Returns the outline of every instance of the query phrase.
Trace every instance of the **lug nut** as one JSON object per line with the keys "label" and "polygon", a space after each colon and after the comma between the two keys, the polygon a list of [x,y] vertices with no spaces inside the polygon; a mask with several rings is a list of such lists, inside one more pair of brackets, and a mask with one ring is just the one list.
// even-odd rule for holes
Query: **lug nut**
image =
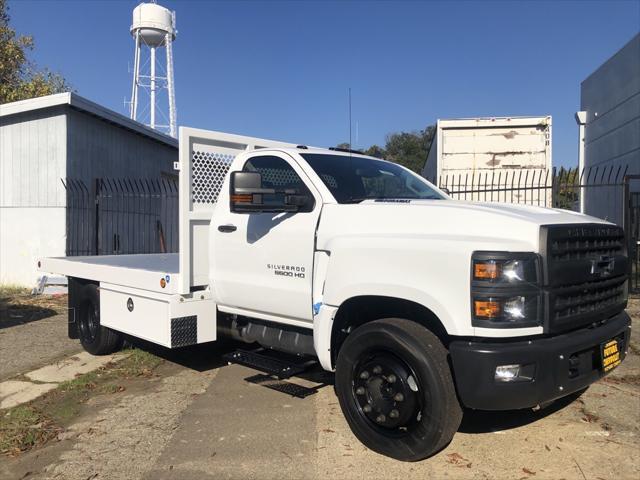
{"label": "lug nut", "polygon": [[392,374],[387,377],[387,381],[390,383],[395,383],[397,379],[397,377],[393,374]]}
{"label": "lug nut", "polygon": [[372,409],[371,405],[368,404],[363,407],[363,411],[366,413],[370,413]]}
{"label": "lug nut", "polygon": [[364,395],[365,391],[364,387],[361,386],[356,389],[356,394],[360,395]]}
{"label": "lug nut", "polygon": [[376,374],[380,374],[382,372],[382,368],[378,365],[373,368],[373,373]]}
{"label": "lug nut", "polygon": [[404,395],[402,393],[398,393],[393,397],[396,402],[402,402],[404,399]]}
{"label": "lug nut", "polygon": [[376,417],[376,422],[381,423],[383,423],[386,419],[386,418],[384,414],[381,414]]}
{"label": "lug nut", "polygon": [[394,419],[399,417],[399,411],[395,409],[394,409],[389,413],[389,417]]}
{"label": "lug nut", "polygon": [[365,370],[366,371],[361,372],[360,377],[361,379],[365,379],[369,378],[369,372]]}

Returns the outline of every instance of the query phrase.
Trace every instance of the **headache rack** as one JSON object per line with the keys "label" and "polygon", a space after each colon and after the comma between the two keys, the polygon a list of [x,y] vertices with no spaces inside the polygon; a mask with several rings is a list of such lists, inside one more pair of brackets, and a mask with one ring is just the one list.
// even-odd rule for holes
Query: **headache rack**
{"label": "headache rack", "polygon": [[541,249],[544,260],[544,276],[547,319],[546,329],[550,334],[579,328],[612,317],[626,308],[628,289],[627,283],[628,263],[623,229],[613,225],[592,224],[543,226],[541,230]]}

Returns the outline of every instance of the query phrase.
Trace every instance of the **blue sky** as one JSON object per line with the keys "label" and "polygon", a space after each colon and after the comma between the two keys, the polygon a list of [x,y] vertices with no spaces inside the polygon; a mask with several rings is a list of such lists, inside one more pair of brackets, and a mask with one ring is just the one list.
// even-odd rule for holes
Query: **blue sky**
{"label": "blue sky", "polygon": [[[348,87],[352,89],[354,144],[360,147],[383,143],[388,132],[418,130],[440,118],[552,114],[554,165],[571,165],[577,162],[577,129],[573,116],[579,108],[580,82],[633,37],[640,27],[640,0],[619,1],[369,2],[181,1],[159,1],[177,13],[178,37],[174,45],[178,124],[320,146],[330,146],[348,140]],[[129,33],[132,10],[139,1],[115,1],[9,0],[12,23],[19,32],[33,34],[37,43],[33,58],[38,64],[63,73],[79,94],[124,114],[124,100],[130,96],[131,78],[128,68],[133,61],[133,41]]]}

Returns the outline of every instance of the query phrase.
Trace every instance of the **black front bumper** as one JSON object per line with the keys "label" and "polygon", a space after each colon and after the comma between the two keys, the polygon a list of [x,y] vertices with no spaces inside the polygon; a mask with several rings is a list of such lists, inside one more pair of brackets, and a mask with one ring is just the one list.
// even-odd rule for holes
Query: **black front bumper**
{"label": "black front bumper", "polygon": [[[626,312],[621,312],[600,325],[546,338],[541,338],[522,341],[453,341],[449,347],[458,394],[463,405],[469,408],[485,410],[505,410],[527,408],[546,403],[577,391],[589,385],[605,375],[602,370],[601,345],[611,339],[619,339],[622,360],[629,345],[630,331],[630,319]],[[535,364],[535,375],[532,381],[500,382],[495,381],[496,366],[512,364]]]}

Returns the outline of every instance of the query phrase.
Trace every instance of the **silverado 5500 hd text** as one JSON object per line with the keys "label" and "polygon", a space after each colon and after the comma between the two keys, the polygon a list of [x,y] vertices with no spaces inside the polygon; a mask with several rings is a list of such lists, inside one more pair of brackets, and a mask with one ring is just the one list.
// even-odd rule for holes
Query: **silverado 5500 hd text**
{"label": "silverado 5500 hd text", "polygon": [[[622,362],[629,340],[630,320],[626,313],[628,261],[622,229],[608,222],[571,212],[534,207],[454,201],[436,187],[399,165],[357,154],[297,146],[253,138],[182,128],[180,134],[180,247],[178,253],[41,259],[40,270],[69,276],[69,334],[96,356],[114,351],[122,345],[123,333],[173,348],[213,341],[222,335],[275,350],[316,358],[325,370],[335,371],[335,387],[343,413],[355,435],[370,449],[401,460],[419,460],[435,453],[450,441],[461,421],[462,408],[497,410],[534,407],[585,388]],[[248,351],[235,357],[249,365],[261,363],[261,355]],[[266,369],[277,373],[277,361]]]}

